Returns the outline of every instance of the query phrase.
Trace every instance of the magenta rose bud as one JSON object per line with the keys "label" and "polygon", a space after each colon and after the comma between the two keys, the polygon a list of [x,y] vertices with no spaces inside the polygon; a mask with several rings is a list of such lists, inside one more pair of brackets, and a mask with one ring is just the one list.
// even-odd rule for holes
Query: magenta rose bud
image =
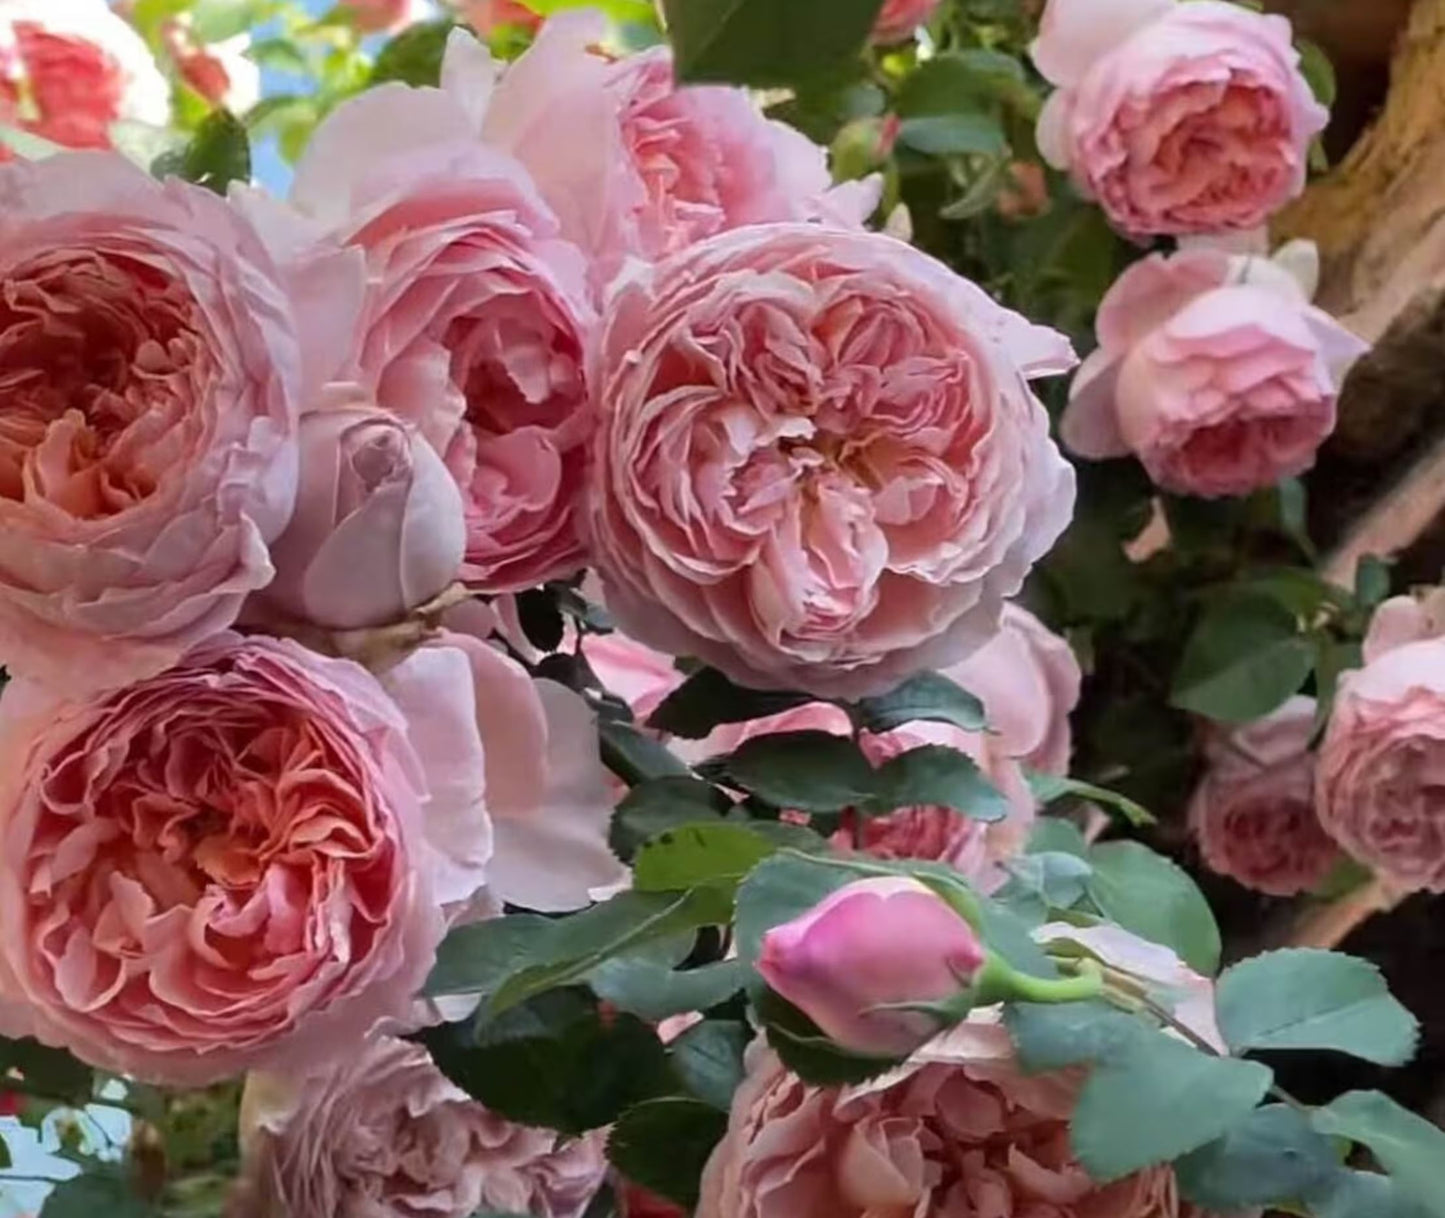
{"label": "magenta rose bud", "polygon": [[806,914],[765,934],[757,967],[771,988],[811,1018],[831,1038],[848,1049],[883,1056],[905,1056],[939,1032],[941,1020],[923,1010],[880,1009],[898,1004],[946,1003],[967,987],[985,962],[985,950],[973,929],[945,900],[921,883],[901,876],[856,881],[833,893]]}
{"label": "magenta rose bud", "polygon": [[297,508],[290,524],[270,550],[277,577],[263,595],[266,603],[299,620],[342,631],[396,622],[437,596],[459,576],[467,535],[461,495],[445,464],[418,431],[384,410],[357,405],[319,411],[302,419],[300,436],[301,458]]}
{"label": "magenta rose bud", "polygon": [[1348,367],[1367,345],[1309,302],[1317,259],[1309,243],[1291,243],[1271,259],[1228,255],[1215,249],[1188,250],[1171,256],[1154,255],[1132,265],[1112,287],[1100,307],[1097,324],[1100,345],[1078,371],[1060,429],[1065,446],[1091,460],[1135,454],[1157,486],[1176,493],[1208,497],[1246,494],[1307,470],[1335,425],[1337,397]]}
{"label": "magenta rose bud", "polygon": [[925,25],[939,8],[941,0],[886,0],[877,18],[871,34],[871,41],[880,45],[888,45],[908,41],[919,27]]}
{"label": "magenta rose bud", "polygon": [[1131,235],[1208,233],[1257,227],[1304,187],[1310,143],[1329,118],[1300,71],[1289,20],[1218,0],[1049,0],[1031,56],[1042,74],[1057,87],[1039,118],[1038,144],[1049,162],[1070,172],[1078,188],[1097,201],[1113,225]]}

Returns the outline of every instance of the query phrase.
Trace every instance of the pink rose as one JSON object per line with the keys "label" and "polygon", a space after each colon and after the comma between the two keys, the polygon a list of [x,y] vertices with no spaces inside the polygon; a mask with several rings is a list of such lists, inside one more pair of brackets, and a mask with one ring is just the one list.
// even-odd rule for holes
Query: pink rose
{"label": "pink rose", "polygon": [[1048,437],[1048,419],[1025,378],[1064,370],[1073,358],[1062,335],[1029,324],[932,259],[887,236],[793,224],[755,226],[710,239],[617,285],[595,352],[592,388],[599,415],[586,522],[609,607],[628,634],[667,653],[698,656],[745,685],[803,689],[826,697],[885,691],[921,668],[956,662],[996,633],[1003,605],[1068,522],[1073,500],[1073,473]]}
{"label": "pink rose", "polygon": [[1364,668],[1347,673],[1341,680],[1317,762],[1316,809],[1324,830],[1352,856],[1374,870],[1380,878],[1403,890],[1445,891],[1445,807],[1438,798],[1437,766],[1445,761],[1445,638],[1435,636],[1391,646],[1382,632],[1375,632]]}
{"label": "pink rose", "polygon": [[162,26],[161,33],[167,52],[185,84],[212,105],[226,108],[236,114],[243,114],[259,101],[261,89],[260,67],[247,56],[251,37],[244,33],[217,43],[205,44],[198,41],[187,23],[179,19],[169,19]]}
{"label": "pink rose", "polygon": [[857,1052],[897,1057],[912,1052],[938,1032],[941,1021],[925,1012],[878,1009],[887,1005],[909,1003],[945,1003],[967,988],[985,961],[985,950],[972,927],[934,891],[915,880],[900,877],[859,880],[836,890],[804,915],[765,932],[757,968],[770,987],[811,1018],[830,1039]]}
{"label": "pink rose", "polygon": [[459,574],[466,540],[461,496],[442,460],[415,429],[346,388],[336,387],[326,408],[304,416],[300,428],[300,469],[296,510],[289,525],[270,550],[277,577],[260,595],[266,609],[274,609],[294,620],[341,631],[396,623],[443,592]]}
{"label": "pink rose", "polygon": [[557,235],[557,224],[518,163],[467,138],[468,119],[447,94],[388,84],[341,106],[318,131],[296,174],[295,200],[366,255],[370,287],[359,343],[359,376],[381,405],[416,425],[444,458],[464,495],[467,528],[465,580],[482,592],[520,590],[574,572],[584,564],[575,511],[591,429],[582,357],[593,322],[581,254]]}
{"label": "pink rose", "polygon": [[1393,597],[1380,604],[1373,613],[1363,645],[1363,658],[1367,664],[1390,651],[1407,644],[1445,636],[1445,588],[1432,588],[1419,594]]}
{"label": "pink rose", "polygon": [[339,7],[348,14],[356,28],[365,33],[385,32],[400,28],[421,15],[415,0],[339,0]]}
{"label": "pink rose", "polygon": [[1189,817],[1206,864],[1213,870],[1258,891],[1277,896],[1293,896],[1313,888],[1324,880],[1340,857],[1334,842],[1321,827],[1314,806],[1314,758],[1309,748],[1314,729],[1316,704],[1313,698],[1295,697],[1274,713],[1235,732],[1212,737],[1206,747],[1207,772],[1192,796]]}
{"label": "pink rose", "polygon": [[1256,227],[1304,188],[1309,146],[1329,118],[1301,73],[1288,19],[1218,0],[1049,0],[1032,53],[1037,68],[1057,87],[1039,118],[1038,143],[1048,161],[1070,172],[1079,188],[1098,202],[1114,226],[1131,235],[1202,233]]}
{"label": "pink rose", "polygon": [[1202,249],[1149,257],[1131,266],[1112,287],[1100,307],[1097,324],[1100,346],[1078,370],[1060,432],[1068,449],[1091,460],[1135,454],[1158,486],[1178,493],[1209,497],[1246,494],[1308,469],[1335,424],[1337,396],[1347,368],[1367,346],[1309,302],[1308,292],[1289,270],[1301,248],[1292,245],[1271,260]]}
{"label": "pink rose", "polygon": [[[0,11],[0,121],[66,147],[103,149],[111,147],[110,126],[118,120],[130,120],[163,127],[170,119],[170,88],[141,37],[103,0],[6,0]],[[10,159],[9,151],[0,151],[0,159]]]}
{"label": "pink rose", "polygon": [[423,1049],[399,1040],[379,1037],[320,1076],[300,1083],[288,1076],[252,1075],[247,1081],[241,1112],[242,1181],[229,1212],[231,1218],[372,1218],[468,1218],[481,1211],[549,1218],[580,1218],[606,1176],[605,1130],[575,1138],[515,1124],[477,1104],[438,1071]]}
{"label": "pink rose", "polygon": [[637,643],[619,631],[606,634],[588,634],[583,636],[580,643],[582,654],[605,689],[627,703],[638,721],[644,723],[669,694],[684,682],[686,675],[676,667],[672,658]]}
{"label": "pink rose", "polygon": [[1037,770],[1062,775],[1068,771],[1072,740],[1069,716],[1080,700],[1082,680],[1080,665],[1067,641],[1052,632],[1029,611],[1011,602],[1005,606],[997,636],[944,674],[983,701],[993,750]]}
{"label": "pink rose", "polygon": [[517,0],[462,0],[460,6],[462,19],[481,35],[486,36],[499,26],[506,25],[517,26],[533,33],[543,25],[543,17]]}
{"label": "pink rose", "polygon": [[876,44],[887,45],[903,42],[911,39],[918,28],[928,23],[940,5],[941,0],[885,0],[872,31],[871,40]]}
{"label": "pink rose", "polygon": [[1160,1166],[1103,1186],[1092,1181],[1073,1156],[1067,1130],[1082,1078],[1077,1071],[1028,1076],[1016,1065],[1007,1033],[999,1023],[970,1020],[940,1037],[902,1068],[864,1085],[843,1089],[814,1087],[785,1071],[774,1055],[759,1045],[750,1051],[748,1075],[734,1097],[728,1130],[706,1167],[697,1218],[798,1218],[803,1215],[858,1218],[897,1214],[920,1218],[1185,1218],[1198,1212],[1180,1200],[1172,1169]]}
{"label": "pink rose", "polygon": [[[80,153],[0,167],[0,220],[8,303],[0,317],[0,376],[8,387],[5,425],[0,430],[0,659],[11,671],[78,692],[158,672],[193,644],[233,623],[245,597],[273,578],[266,547],[286,527],[296,494],[296,415],[310,387],[324,378],[332,326],[348,327],[360,281],[333,272],[360,270],[317,249],[284,263],[273,257],[248,209],[178,180],[159,183],[117,155]],[[284,238],[279,216],[267,218],[266,242]]]}
{"label": "pink rose", "polygon": [[[491,844],[470,673],[461,657],[431,666],[411,724],[369,672],[349,662],[324,658],[289,642],[221,634],[161,675],[90,701],[63,702],[29,682],[13,682],[0,705],[0,1023],[9,1035],[35,1035],[105,1069],[178,1085],[203,1085],[258,1065],[295,1071],[347,1053],[378,1019],[404,1017],[445,930],[444,905],[464,903],[482,886]],[[446,769],[429,774],[417,745],[446,749]]]}
{"label": "pink rose", "polygon": [[670,51],[661,47],[615,60],[597,49],[606,29],[597,13],[571,12],[549,19],[532,47],[508,68],[492,91],[490,65],[476,62],[475,51],[458,39],[449,49],[443,86],[470,105],[484,105],[483,139],[521,159],[561,221],[562,231],[594,260],[594,283],[605,284],[630,255],[656,260],[708,237],[743,225],[823,217],[858,225],[872,212],[878,198],[875,184],[854,183],[833,188],[825,151],[791,128],[764,118],[746,91],[737,88],[675,85]]}

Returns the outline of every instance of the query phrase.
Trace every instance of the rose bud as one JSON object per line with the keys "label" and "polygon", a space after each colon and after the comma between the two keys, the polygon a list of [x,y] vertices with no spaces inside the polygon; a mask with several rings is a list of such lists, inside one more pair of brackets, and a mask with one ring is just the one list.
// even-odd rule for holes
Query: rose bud
{"label": "rose bud", "polygon": [[341,631],[394,623],[438,595],[457,577],[465,546],[465,518],[460,493],[442,461],[417,430],[387,412],[370,405],[342,404],[303,417],[300,432],[300,476],[296,511],[287,529],[270,550],[277,577],[263,594],[267,605],[305,622]]}
{"label": "rose bud", "polygon": [[806,914],[765,933],[757,968],[772,989],[811,1018],[830,1038],[848,1049],[881,1056],[905,1056],[932,1038],[945,1022],[927,1010],[901,1008],[948,1003],[965,991],[986,962],[986,951],[974,930],[943,898],[921,883],[905,877],[882,877],[852,882],[830,895]]}

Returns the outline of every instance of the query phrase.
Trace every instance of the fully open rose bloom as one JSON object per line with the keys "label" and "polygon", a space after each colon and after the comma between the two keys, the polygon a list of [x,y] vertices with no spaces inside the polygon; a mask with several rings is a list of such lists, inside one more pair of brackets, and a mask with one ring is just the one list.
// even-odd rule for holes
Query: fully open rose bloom
{"label": "fully open rose bloom", "polygon": [[670,50],[656,48],[618,59],[598,49],[607,28],[597,13],[562,13],[545,24],[534,45],[502,74],[493,91],[491,66],[463,39],[454,39],[447,55],[443,86],[471,106],[484,106],[483,138],[521,158],[562,223],[563,231],[593,258],[594,282],[605,283],[628,256],[663,257],[711,235],[746,224],[823,217],[859,225],[874,208],[878,190],[871,184],[832,185],[825,151],[788,126],[765,119],[746,91],[733,87],[676,85]]}
{"label": "fully open rose bloom", "polygon": [[1257,227],[1304,187],[1309,145],[1329,118],[1301,73],[1288,19],[1218,0],[1049,0],[1032,54],[1037,68],[1057,87],[1039,118],[1038,145],[1051,163],[1070,172],[1080,188],[1097,200],[1114,226],[1132,235],[1204,233]]}
{"label": "fully open rose bloom", "polygon": [[359,292],[360,280],[297,271],[274,260],[245,210],[178,179],[160,183],[115,154],[76,153],[0,167],[0,273],[6,292],[0,315],[0,379],[7,403],[0,429],[0,660],[12,671],[73,689],[113,684],[161,669],[192,644],[233,622],[246,595],[273,577],[266,549],[290,517],[296,488],[298,411],[310,376],[321,375],[332,325],[347,326],[349,292]]}
{"label": "fully open rose bloom", "polygon": [[546,1218],[579,1218],[606,1177],[605,1130],[575,1138],[515,1124],[488,1111],[443,1077],[421,1048],[399,1040],[380,1038],[318,1077],[300,1082],[284,1076],[252,1075],[247,1081],[241,1112],[242,1184],[228,1212],[232,1218],[467,1218],[480,1211]]}
{"label": "fully open rose bloom", "polygon": [[1365,645],[1366,666],[1342,677],[1317,762],[1317,809],[1323,827],[1350,854],[1400,889],[1445,892],[1445,805],[1436,773],[1445,760],[1445,645],[1429,605],[1414,606],[1404,597],[1380,606]]}
{"label": "fully open rose bloom", "polygon": [[[13,683],[0,704],[0,859],[0,1021],[9,1035],[36,1035],[102,1067],[156,1081],[201,1085],[261,1064],[308,1068],[343,1053],[378,1019],[405,1015],[445,928],[442,905],[468,901],[483,882],[492,839],[483,802],[485,761],[475,715],[471,671],[461,655],[430,667],[411,723],[372,675],[351,662],[327,659],[289,642],[221,634],[162,675],[90,701],[62,702],[26,682]],[[447,748],[446,771],[429,775],[414,741]]]}
{"label": "fully open rose bloom", "polygon": [[295,201],[366,254],[370,285],[359,341],[358,375],[382,406],[416,425],[446,461],[466,501],[467,547],[463,578],[479,590],[495,593],[526,588],[577,570],[584,560],[574,511],[590,432],[583,358],[592,320],[581,253],[559,237],[557,223],[517,161],[475,142],[466,113],[442,92],[393,84],[370,91],[337,110],[318,131],[297,172]]}
{"label": "fully open rose bloom", "polygon": [[0,0],[0,121],[61,145],[76,148],[110,148],[110,125],[121,119],[162,126],[170,120],[170,88],[140,36],[103,0]]}
{"label": "fully open rose bloom", "polygon": [[[729,1127],[705,1169],[698,1218],[799,1218],[802,1214],[846,1218],[907,1215],[911,1218],[1204,1218],[1180,1198],[1171,1168],[1153,1168],[1105,1186],[1092,1182],[1069,1149],[1068,1122],[1084,1076],[1076,1071],[1029,1076],[1021,1072],[997,1008],[985,1008],[922,1048],[904,1066],[868,1083],[843,1089],[811,1086],[789,1072],[759,1040],[749,1051],[747,1076],[734,1098]],[[1111,928],[1090,932],[1055,926],[1040,929],[1039,938],[1067,938],[1090,953],[1180,995],[1175,1015],[1215,1043],[1218,1033],[1196,1012],[1197,999],[1212,1008],[1209,983],[1185,970],[1170,952]]]}
{"label": "fully open rose bloom", "polygon": [[1317,709],[1313,698],[1295,697],[1273,714],[1233,732],[1215,735],[1206,743],[1207,770],[1190,804],[1190,823],[1208,867],[1262,893],[1290,897],[1321,884],[1340,857],[1338,849],[1321,827],[1314,806],[1314,757],[1310,749]]}
{"label": "fully open rose bloom", "polygon": [[1335,425],[1337,397],[1346,371],[1367,345],[1309,302],[1313,289],[1314,249],[1303,243],[1285,247],[1274,259],[1229,255],[1217,249],[1191,249],[1170,256],[1154,255],[1132,265],[1108,291],[1096,319],[1100,345],[1078,371],[1060,428],[1068,449],[1091,460],[1135,454],[1158,486],[1178,493],[1209,497],[1246,494],[1308,469]]}
{"label": "fully open rose bloom", "polygon": [[1048,421],[1026,378],[1065,370],[1073,360],[1066,339],[1013,314],[934,260],[887,236],[796,224],[758,225],[713,238],[621,282],[610,300],[592,371],[599,417],[586,521],[609,608],[629,635],[668,653],[699,656],[745,685],[803,689],[827,697],[884,691],[918,670],[959,660],[995,634],[1004,603],[1067,524],[1073,503],[1073,475],[1048,436]]}

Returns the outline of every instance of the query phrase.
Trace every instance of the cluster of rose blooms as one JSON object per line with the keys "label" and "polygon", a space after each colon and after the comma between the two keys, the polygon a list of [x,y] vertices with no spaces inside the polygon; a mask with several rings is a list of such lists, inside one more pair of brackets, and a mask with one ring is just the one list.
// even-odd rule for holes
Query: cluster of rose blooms
{"label": "cluster of rose blooms", "polygon": [[[1074,479],[1028,381],[1072,368],[1070,345],[899,240],[867,230],[876,185],[831,183],[825,153],[733,88],[676,86],[665,49],[616,59],[591,14],[568,13],[542,26],[531,49],[502,72],[470,35],[454,33],[436,89],[385,84],[343,105],[317,130],[286,201],[237,185],[225,199],[97,150],[1,167],[0,659],[12,675],[0,708],[0,1032],[61,1044],[91,1064],[146,1080],[189,1087],[248,1073],[242,1213],[322,1216],[500,1211],[577,1218],[605,1177],[601,1133],[573,1140],[507,1123],[463,1096],[401,1034],[430,1016],[414,1001],[448,926],[514,907],[573,910],[627,880],[605,843],[615,786],[599,763],[593,711],[577,692],[530,675],[512,595],[592,568],[621,632],[579,640],[592,669],[643,718],[681,679],[671,657],[698,657],[743,684],[845,699],[885,691],[919,670],[942,667],[985,701],[989,734],[918,723],[861,739],[874,761],[931,741],[969,752],[1010,800],[1011,816],[987,827],[940,808],[910,809],[840,831],[839,849],[946,860],[986,890],[1025,843],[1035,814],[1023,767],[1063,773],[1080,673],[1066,644],[1009,600],[1071,519]],[[1021,1076],[1001,1028],[982,1015],[884,1080],[842,1092],[806,1086],[758,1052],[699,1211],[713,1218],[892,1213],[1169,1218],[1188,1212],[1167,1168],[1098,1187],[1071,1158],[1065,1132],[1077,1078]],[[1190,237],[1251,231],[1303,185],[1308,145],[1325,120],[1298,71],[1287,22],[1213,0],[1051,0],[1034,60],[1057,88],[1041,120],[1040,144],[1127,234]],[[1208,244],[1142,260],[1111,290],[1062,426],[1066,445],[1087,457],[1135,453],[1162,488],[1204,495],[1240,494],[1305,468],[1332,425],[1339,378],[1360,345],[1310,303],[1310,260],[1291,249],[1272,259]],[[1376,636],[1412,640],[1345,681],[1321,764],[1318,823],[1297,706],[1254,742],[1229,741],[1196,801],[1212,861],[1229,835],[1262,852],[1250,810],[1294,800],[1330,859],[1333,840],[1412,885],[1445,887],[1445,841],[1406,840],[1372,795],[1388,767],[1391,799],[1429,799],[1430,756],[1416,748],[1421,722],[1445,720],[1445,672],[1427,608],[1392,603]],[[697,760],[764,731],[851,729],[835,702],[822,701],[677,748]],[[1171,957],[1114,938],[1099,946],[1208,994]],[[906,37],[935,4],[888,4],[883,38]],[[1301,832],[1279,835],[1292,867]]]}

